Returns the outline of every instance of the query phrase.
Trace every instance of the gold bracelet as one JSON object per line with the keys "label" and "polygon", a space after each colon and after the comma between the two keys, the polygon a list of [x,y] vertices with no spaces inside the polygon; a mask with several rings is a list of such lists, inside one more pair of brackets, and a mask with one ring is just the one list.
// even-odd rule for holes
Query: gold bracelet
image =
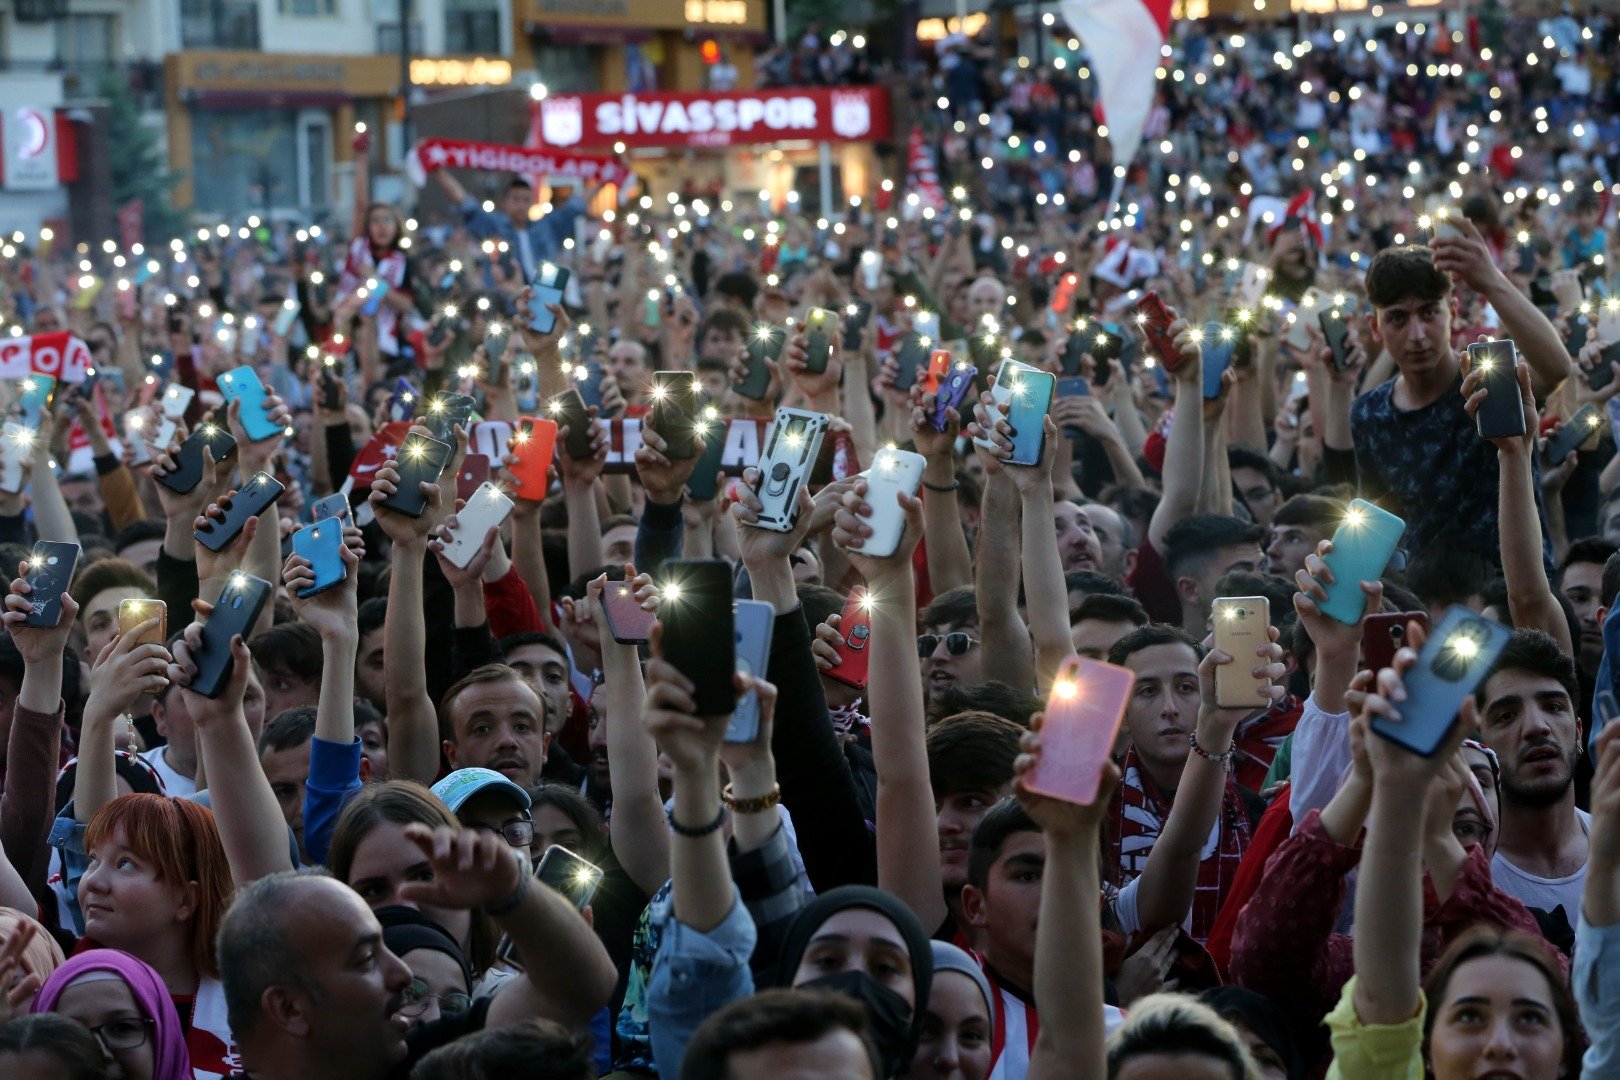
{"label": "gold bracelet", "polygon": [[758,796],[739,799],[733,795],[732,787],[729,783],[723,790],[722,798],[724,805],[736,814],[748,814],[761,813],[781,803],[781,790],[779,784],[774,784],[768,793]]}

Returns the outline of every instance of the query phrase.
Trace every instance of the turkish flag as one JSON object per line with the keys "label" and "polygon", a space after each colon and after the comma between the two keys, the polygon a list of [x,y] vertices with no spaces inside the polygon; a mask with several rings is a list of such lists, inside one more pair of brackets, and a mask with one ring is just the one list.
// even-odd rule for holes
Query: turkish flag
{"label": "turkish flag", "polygon": [[1106,119],[1116,166],[1128,164],[1137,150],[1156,95],[1156,75],[1171,18],[1171,0],[1064,0],[1061,7],[1065,20],[1084,44],[1099,86],[1099,104]]}
{"label": "turkish flag", "polygon": [[412,425],[410,421],[390,422],[379,429],[357,455],[351,467],[349,474],[356,487],[368,492],[377,472],[387,460],[396,458]]}

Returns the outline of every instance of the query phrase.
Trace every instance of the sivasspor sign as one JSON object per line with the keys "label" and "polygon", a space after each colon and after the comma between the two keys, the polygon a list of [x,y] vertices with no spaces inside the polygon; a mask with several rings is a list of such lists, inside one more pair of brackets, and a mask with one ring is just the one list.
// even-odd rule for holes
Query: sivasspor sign
{"label": "sivasspor sign", "polygon": [[67,331],[27,336],[0,338],[0,379],[20,379],[32,374],[49,375],[61,383],[78,383],[84,381],[90,362],[90,353],[86,343]]}
{"label": "sivasspor sign", "polygon": [[861,141],[884,139],[889,135],[888,98],[882,88],[860,86],[832,88],[793,88],[726,92],[562,95],[548,97],[541,102],[541,139],[546,146],[601,146],[622,143],[629,147],[723,146],[784,140]]}

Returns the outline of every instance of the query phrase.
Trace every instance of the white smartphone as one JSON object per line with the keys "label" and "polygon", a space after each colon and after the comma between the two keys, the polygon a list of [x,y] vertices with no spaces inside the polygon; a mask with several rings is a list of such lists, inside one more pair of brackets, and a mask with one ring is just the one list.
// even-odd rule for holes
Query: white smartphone
{"label": "white smartphone", "polygon": [[33,432],[22,424],[6,423],[0,431],[0,492],[15,495],[23,488],[25,463],[33,451]]}
{"label": "white smartphone", "polygon": [[[1009,404],[1012,399],[1012,381],[1015,372],[1026,367],[1017,361],[1011,360],[1004,360],[996,372],[995,385],[990,388],[992,402],[996,405]],[[977,437],[972,440],[977,445],[992,450],[997,449],[997,444],[987,438]],[[999,409],[992,416],[993,421],[999,418]]]}
{"label": "white smartphone", "polygon": [[893,555],[899,545],[905,527],[905,516],[896,496],[900,493],[916,498],[923,477],[926,460],[921,454],[897,449],[883,449],[875,455],[871,468],[866,472],[867,488],[865,500],[872,509],[872,515],[865,519],[874,533],[863,541],[859,549],[863,554],[876,558],[886,558]]}
{"label": "white smartphone", "polygon": [[457,514],[457,523],[445,545],[443,554],[447,560],[460,569],[466,569],[481,547],[490,528],[501,526],[514,508],[513,500],[501,492],[494,483],[486,482],[480,486]]}
{"label": "white smartphone", "polygon": [[752,526],[778,532],[790,532],[796,523],[800,490],[809,483],[830,420],[825,414],[790,408],[779,408],[767,435],[766,445],[759,462],[759,481],[755,492],[762,504],[759,520]]}
{"label": "white smartphone", "polygon": [[[151,418],[144,410],[136,410],[125,415],[123,426],[124,440],[131,450],[131,462],[135,465],[147,464],[152,460],[150,450],[146,441],[146,432]],[[165,420],[168,424],[173,425],[173,421]]]}
{"label": "white smartphone", "polygon": [[940,317],[937,313],[923,311],[914,315],[912,320],[914,332],[923,337],[929,339],[931,344],[936,344],[940,341],[941,327]]}
{"label": "white smartphone", "polygon": [[1318,324],[1317,320],[1320,312],[1331,308],[1331,297],[1312,286],[1303,296],[1293,313],[1294,317],[1288,328],[1284,341],[1296,351],[1305,351],[1311,343],[1310,329]]}
{"label": "white smartphone", "polygon": [[160,415],[154,424],[149,425],[151,429],[147,437],[147,442],[161,452],[165,452],[175,436],[178,429],[176,420],[165,415]]}
{"label": "white smartphone", "polygon": [[195,396],[195,391],[188,387],[172,382],[165,390],[161,400],[161,407],[164,416],[175,421],[183,420],[186,410]]}

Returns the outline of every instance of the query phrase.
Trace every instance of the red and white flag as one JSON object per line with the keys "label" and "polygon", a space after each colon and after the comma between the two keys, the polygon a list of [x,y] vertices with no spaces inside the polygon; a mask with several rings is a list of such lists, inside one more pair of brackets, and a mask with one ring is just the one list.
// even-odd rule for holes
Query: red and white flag
{"label": "red and white flag", "polygon": [[66,331],[0,338],[0,379],[20,379],[32,374],[50,375],[60,383],[78,383],[83,381],[91,364],[91,355],[86,342]]}
{"label": "red and white flag", "polygon": [[623,164],[611,157],[574,154],[494,143],[436,138],[429,138],[419,142],[406,161],[406,172],[419,187],[425,183],[427,173],[443,168],[465,168],[508,173],[587,185],[606,183],[622,184],[631,173]]}
{"label": "red and white flag", "polygon": [[1060,8],[1071,29],[1085,44],[1092,71],[1100,88],[1099,102],[1105,118],[1116,165],[1127,165],[1137,150],[1154,103],[1161,50],[1167,39],[1171,16],[1171,0],[1064,0]]}
{"label": "red and white flag", "polygon": [[920,128],[913,126],[908,145],[908,189],[919,197],[918,207],[931,207],[937,212],[943,211],[947,205],[943,188],[940,181],[931,150],[924,141]]}

